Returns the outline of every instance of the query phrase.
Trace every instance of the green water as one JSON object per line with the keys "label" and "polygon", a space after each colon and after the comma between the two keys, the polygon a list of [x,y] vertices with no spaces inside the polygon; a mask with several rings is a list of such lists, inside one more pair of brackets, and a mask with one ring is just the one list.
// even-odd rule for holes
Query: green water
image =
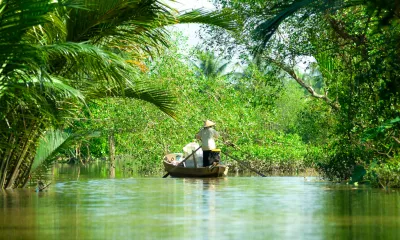
{"label": "green water", "polygon": [[313,181],[306,181],[301,177],[229,177],[221,179],[184,179],[153,177],[120,177],[116,179],[105,178],[101,171],[95,169],[89,170],[66,169],[58,168],[48,191],[38,193],[31,189],[8,190],[0,192],[0,239],[253,239],[400,239],[400,191],[383,191],[383,190]]}

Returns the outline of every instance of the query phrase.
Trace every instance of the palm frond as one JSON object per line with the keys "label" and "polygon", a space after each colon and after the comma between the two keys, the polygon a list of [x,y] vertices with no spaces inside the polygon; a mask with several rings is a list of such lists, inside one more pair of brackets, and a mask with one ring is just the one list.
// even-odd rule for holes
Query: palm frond
{"label": "palm frond", "polygon": [[96,46],[80,43],[73,43],[69,42],[55,45],[43,46],[43,50],[53,62],[51,71],[58,75],[62,75],[74,82],[72,85],[77,85],[84,89],[89,88],[94,84],[109,84],[112,86],[118,85],[125,89],[127,83],[130,83],[136,70],[132,67],[120,56],[104,49]]}
{"label": "palm frond", "polygon": [[180,15],[173,9],[157,0],[98,0],[90,0],[85,2],[87,9],[73,9],[70,13],[67,22],[67,30],[68,34],[66,40],[72,42],[82,42],[89,41],[96,44],[104,45],[113,47],[145,52],[151,55],[154,51],[159,52],[160,48],[169,46],[168,32],[164,27],[181,23],[201,23],[218,26],[233,31],[236,27],[233,12],[228,10],[211,12],[201,9],[194,10]]}
{"label": "palm frond", "polygon": [[130,87],[123,90],[116,88],[111,88],[103,89],[105,88],[100,88],[91,92],[90,98],[95,99],[109,97],[122,97],[135,99],[144,101],[152,104],[168,115],[175,119],[176,119],[175,107],[176,103],[176,97],[166,90],[161,88],[153,87],[147,84],[143,83],[137,83]]}
{"label": "palm frond", "polygon": [[[175,117],[174,110],[175,98],[167,91],[156,87],[152,87],[141,80],[137,80],[140,76],[132,66],[126,63],[124,59],[113,53],[91,45],[71,43],[59,44],[55,46],[46,46],[47,50],[52,57],[57,58],[61,57],[67,60],[64,65],[72,65],[77,68],[73,75],[70,78],[78,74],[81,70],[80,79],[85,79],[85,81],[76,82],[71,86],[79,85],[82,90],[89,96],[88,99],[92,99],[105,96],[120,97],[124,96],[126,97],[139,99],[153,104],[161,110],[172,117]],[[81,69],[88,69],[89,75]]]}
{"label": "palm frond", "polygon": [[192,61],[193,64],[199,73],[208,78],[214,78],[225,75],[224,72],[226,69],[230,64],[230,62],[221,61],[221,59],[215,56],[216,55],[212,52],[201,52],[201,50],[198,54],[197,59],[198,63]]}
{"label": "palm frond", "polygon": [[235,30],[238,28],[234,12],[228,9],[225,9],[221,11],[210,11],[203,9],[197,9],[192,11],[182,14],[177,17],[177,22],[174,24],[178,23],[182,24],[183,23],[199,23],[216,26],[228,30]]}
{"label": "palm frond", "polygon": [[0,107],[0,121],[9,121],[18,122],[21,117],[25,118],[38,119],[42,122],[49,121],[56,125],[60,124],[63,125],[66,123],[65,119],[66,115],[71,115],[83,106],[85,105],[85,99],[82,92],[63,82],[62,80],[51,76],[51,80],[45,81],[40,81],[35,78],[31,78],[29,82],[22,82],[10,84],[3,88],[0,94],[0,102],[2,103]]}
{"label": "palm frond", "polygon": [[64,131],[58,130],[51,130],[46,132],[45,136],[41,138],[37,149],[35,157],[32,164],[31,173],[38,169],[40,167],[44,167],[45,169],[52,164],[55,160],[55,158],[60,152],[68,150],[71,146],[75,144],[79,141],[85,140],[96,137],[100,137],[101,133],[96,131],[92,131],[73,133],[69,133]]}
{"label": "palm frond", "polygon": [[34,26],[26,33],[24,37],[24,41],[40,45],[48,45],[55,44],[59,42],[64,42],[67,34],[64,20],[63,19],[64,16],[60,15],[59,10],[54,10],[56,11],[48,13],[44,18],[48,21],[42,24]]}
{"label": "palm frond", "polygon": [[[38,96],[47,100],[44,101],[48,101],[51,99],[54,101],[65,99],[75,98],[80,101],[84,102],[84,95],[77,89],[65,83],[61,77],[58,78],[53,76],[50,76],[44,81],[31,76],[29,79],[29,82],[25,81],[21,81],[16,83],[12,83],[5,86],[0,93],[0,97],[10,94],[17,97],[17,93],[21,93],[22,95],[24,91],[33,96]],[[44,102],[38,101],[36,102],[39,103],[44,104]]]}
{"label": "palm frond", "polygon": [[54,156],[58,153],[61,148],[60,148],[67,140],[71,135],[72,134],[58,130],[54,130],[56,131],[50,131],[46,132],[46,135],[41,138],[36,153],[34,160],[32,165],[31,172],[33,172],[42,164],[47,160],[47,161],[52,160]]}
{"label": "palm frond", "polygon": [[67,41],[78,42],[91,40],[95,42],[102,38],[119,35],[119,26],[129,25],[138,29],[135,31],[145,31],[153,29],[163,22],[165,17],[170,15],[171,9],[168,8],[158,0],[135,0],[131,1],[125,0],[88,0],[84,2],[89,9],[95,5],[95,11],[91,10],[73,9],[70,14],[67,24],[68,34]]}
{"label": "palm frond", "polygon": [[45,65],[41,53],[38,49],[36,43],[31,41],[31,38],[26,38],[33,30],[50,23],[57,23],[51,15],[57,8],[64,7],[76,7],[76,4],[71,4],[68,0],[61,3],[56,1],[40,0],[26,0],[22,1],[18,0],[5,0],[0,2],[0,74],[7,74],[15,69],[27,69],[37,71],[40,67]]}
{"label": "palm frond", "polygon": [[22,1],[16,0],[5,0],[0,2],[0,43],[17,43],[21,41],[25,33],[33,27],[44,23],[48,20],[45,17],[46,14],[54,10],[59,4],[45,0],[26,0]]}
{"label": "palm frond", "polygon": [[337,64],[335,61],[335,59],[330,56],[326,53],[325,52],[321,52],[315,56],[319,69],[324,76],[329,78],[333,77],[334,72],[337,68]]}

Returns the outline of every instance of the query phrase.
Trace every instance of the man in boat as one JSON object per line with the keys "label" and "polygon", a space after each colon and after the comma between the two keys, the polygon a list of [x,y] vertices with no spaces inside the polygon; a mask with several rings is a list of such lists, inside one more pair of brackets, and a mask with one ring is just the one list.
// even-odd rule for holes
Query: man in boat
{"label": "man in boat", "polygon": [[213,126],[215,126],[215,123],[209,120],[205,120],[204,126],[196,135],[196,139],[197,139],[201,140],[203,153],[203,167],[205,167],[209,166],[213,163],[214,159],[210,159],[211,154],[213,149],[216,149],[215,139],[219,137],[219,133],[214,129],[213,130]]}

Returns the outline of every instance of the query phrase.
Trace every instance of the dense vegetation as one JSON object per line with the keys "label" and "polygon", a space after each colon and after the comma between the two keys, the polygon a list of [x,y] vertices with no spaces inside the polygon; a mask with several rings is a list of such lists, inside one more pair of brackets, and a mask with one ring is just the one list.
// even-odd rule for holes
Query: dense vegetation
{"label": "dense vegetation", "polygon": [[[175,118],[174,107],[174,97],[164,90],[145,81],[141,76],[140,60],[160,52],[168,46],[168,34],[165,27],[173,24],[195,22],[212,24],[229,29],[235,28],[227,12],[208,12],[197,10],[180,14],[157,0],[130,1],[120,0],[61,1],[33,0],[16,1],[12,0],[0,1],[0,99],[1,103],[0,120],[1,145],[0,182],[1,188],[23,187],[32,174],[33,166],[47,165],[56,154],[57,149],[64,149],[67,145],[98,134],[93,132],[71,132],[66,134],[62,132],[71,127],[75,119],[88,104],[99,99],[107,99],[120,97],[138,99],[151,103],[170,116]],[[48,149],[36,151],[41,138]],[[110,140],[114,140],[112,131],[109,135]]]}
{"label": "dense vegetation", "polygon": [[[12,1],[0,1],[0,57],[1,145],[0,180],[1,188],[23,187],[31,176],[40,177],[56,159],[85,163],[94,159],[110,159],[110,175],[115,165],[114,159],[118,155],[124,162],[124,168],[141,173],[161,172],[161,156],[167,152],[181,152],[183,146],[191,141],[205,119],[213,119],[222,135],[217,144],[222,150],[246,161],[261,172],[296,173],[314,167],[327,179],[337,181],[366,182],[383,187],[400,187],[399,44],[400,34],[397,4],[376,2],[307,0],[279,1],[214,0],[220,11],[210,13],[195,11],[179,15],[157,1],[88,1],[84,7],[79,2],[27,1],[22,4]],[[207,44],[186,54],[177,46],[188,46],[181,36],[169,37],[164,26],[180,22],[203,22],[223,28],[205,27],[202,35]],[[225,156],[224,160],[236,168],[241,168]]]}
{"label": "dense vegetation", "polygon": [[[299,86],[276,78],[273,72],[263,72],[255,66],[249,66],[242,74],[212,74],[208,76],[199,70],[198,66],[207,64],[192,64],[175,48],[171,48],[165,55],[150,63],[148,73],[152,82],[169,89],[172,95],[177,96],[177,122],[149,105],[145,105],[136,101],[117,100],[99,101],[89,107],[93,120],[76,124],[76,130],[87,129],[109,129],[120,130],[116,137],[116,155],[124,158],[130,168],[144,173],[161,172],[161,157],[167,152],[181,152],[184,145],[194,140],[194,135],[202,126],[204,119],[210,118],[217,123],[216,129],[221,132],[221,138],[217,140],[218,147],[242,159],[249,159],[251,164],[260,170],[266,172],[295,173],[313,165],[310,155],[321,154],[319,149],[315,148],[308,140],[304,141],[299,133],[303,133],[305,139],[310,138],[313,132],[298,130],[299,115],[305,121],[313,121],[313,119],[301,115],[308,114],[313,115],[312,110],[306,113],[305,107],[308,100],[304,97],[304,93]],[[108,140],[106,136],[102,138],[90,140],[87,144],[91,150],[90,156],[98,158],[109,154]],[[217,57],[207,58],[208,65],[223,66],[225,62],[218,62]],[[88,156],[82,149],[83,159]],[[198,53],[200,60],[205,53]],[[227,163],[231,160],[222,155]],[[177,45],[186,45],[182,43]]]}
{"label": "dense vegetation", "polygon": [[[234,8],[239,14],[243,27],[240,35],[228,36],[215,29],[206,29],[212,35],[209,45],[216,46],[216,42],[230,44],[229,50],[237,48],[231,46],[239,46],[255,54],[260,62],[278,67],[285,74],[304,88],[310,97],[330,107],[320,112],[329,117],[332,128],[324,138],[327,158],[318,164],[319,171],[330,179],[360,181],[364,175],[364,180],[383,187],[394,186],[399,187],[399,131],[400,121],[399,92],[400,88],[399,75],[399,47],[398,43],[400,38],[398,1],[317,1],[305,0],[283,1],[248,1],[244,0],[230,1],[216,1],[218,6]],[[306,62],[312,75],[308,78],[297,73],[298,63]]]}

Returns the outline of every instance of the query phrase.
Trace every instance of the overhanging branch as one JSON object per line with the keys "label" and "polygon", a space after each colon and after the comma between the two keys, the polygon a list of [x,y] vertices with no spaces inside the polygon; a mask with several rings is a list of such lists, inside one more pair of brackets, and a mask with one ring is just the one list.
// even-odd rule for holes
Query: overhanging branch
{"label": "overhanging branch", "polygon": [[300,85],[310,93],[312,97],[318,98],[323,100],[334,109],[339,111],[339,105],[335,102],[328,98],[327,93],[327,92],[323,95],[319,94],[309,85],[295,73],[294,69],[286,64],[283,63],[274,59],[267,57],[267,61],[268,60],[273,63],[279,67],[287,73]]}

